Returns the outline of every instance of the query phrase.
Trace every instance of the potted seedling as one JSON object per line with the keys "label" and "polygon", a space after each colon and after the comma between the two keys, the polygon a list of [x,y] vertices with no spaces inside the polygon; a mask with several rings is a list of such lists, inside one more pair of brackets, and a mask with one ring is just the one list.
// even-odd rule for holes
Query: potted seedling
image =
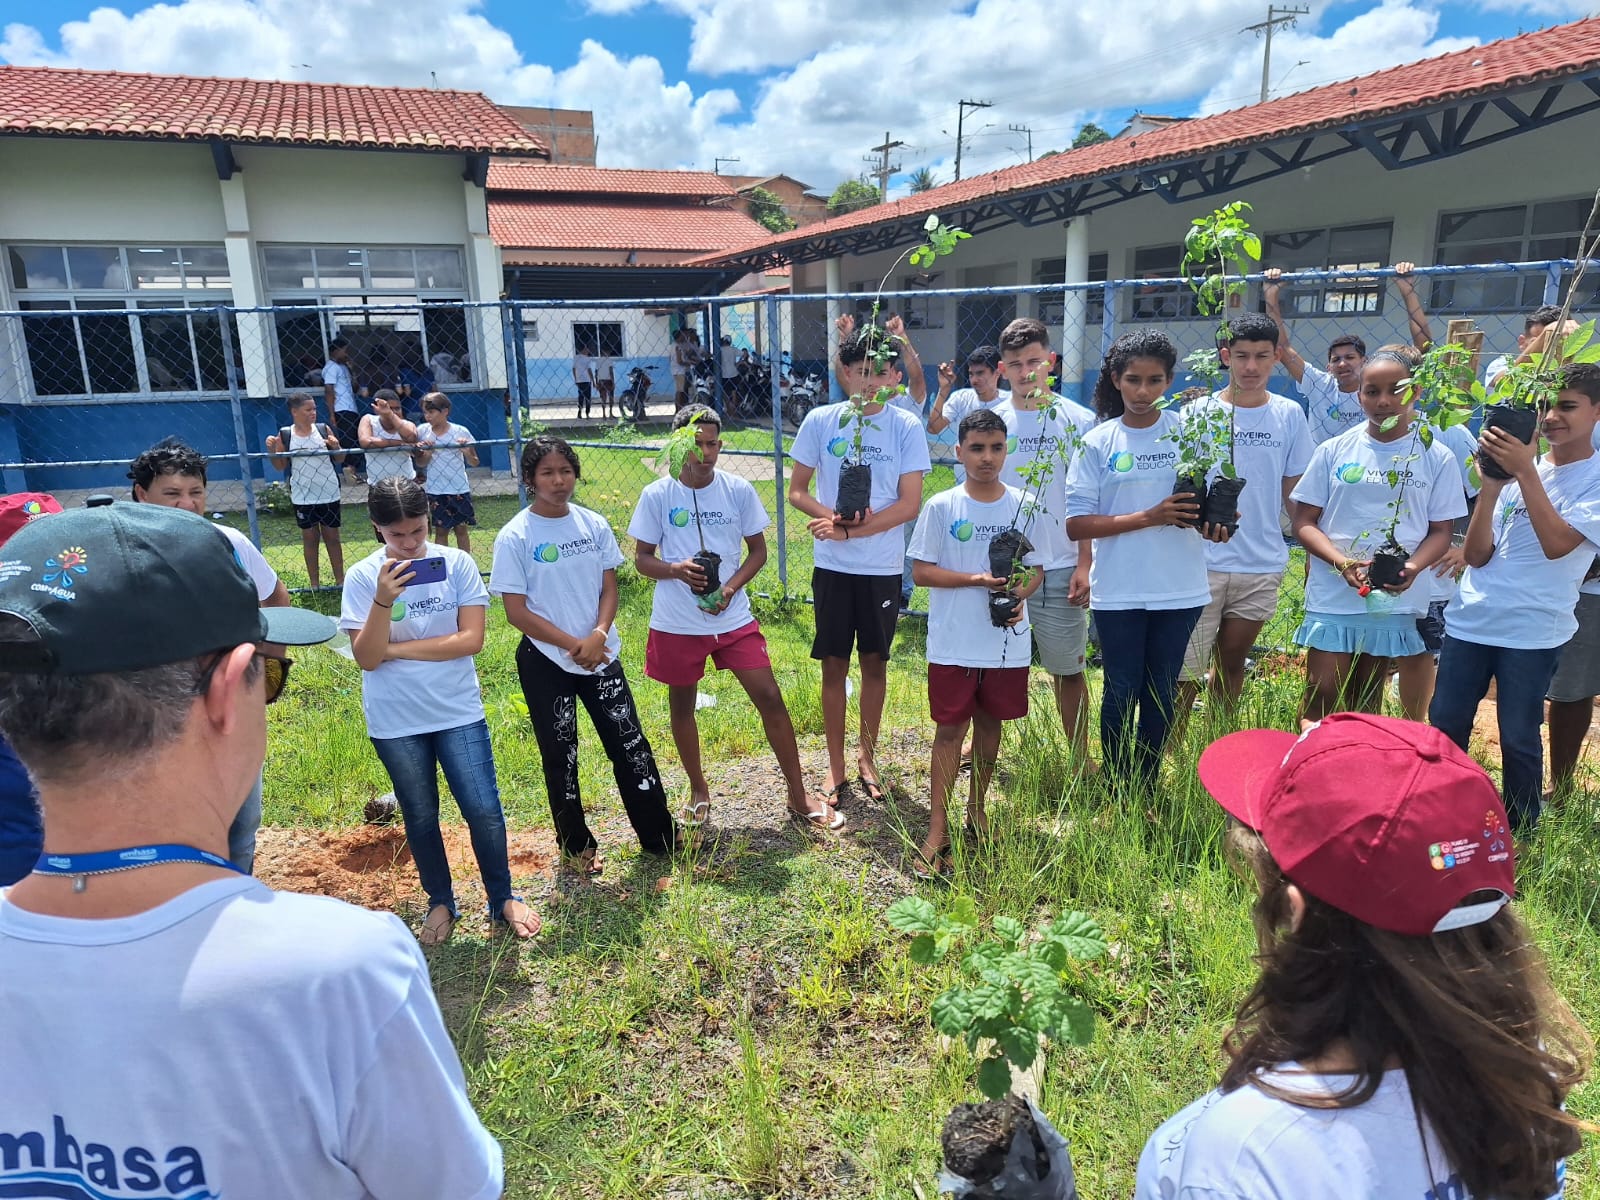
{"label": "potted seedling", "polygon": [[[942,1189],[975,1200],[1069,1200],[1076,1195],[1066,1142],[1032,1101],[1014,1094],[1014,1081],[1031,1067],[1049,1041],[1086,1046],[1094,1036],[1093,1012],[1074,992],[1080,962],[1096,959],[1107,950],[1106,936],[1094,920],[1082,912],[1067,912],[1031,934],[1019,920],[1003,915],[994,917],[991,935],[968,949],[961,962],[962,980],[932,1001],[933,1026],[948,1038],[964,1043],[979,1063],[977,1082],[985,1103],[957,1106],[947,1119],[942,1140],[947,1170]],[[978,917],[971,897],[961,896],[944,915],[922,897],[905,897],[891,905],[885,917],[893,928],[912,935],[910,958],[919,965],[933,966],[977,933]]]}
{"label": "potted seedling", "polygon": [[[1245,277],[1261,257],[1261,238],[1252,232],[1243,214],[1252,207],[1245,201],[1236,201],[1194,220],[1186,235],[1180,268],[1195,295],[1197,311],[1203,316],[1217,316],[1218,324],[1213,340],[1219,345],[1227,336],[1225,311],[1234,297],[1241,296],[1248,289]],[[1181,470],[1178,493],[1191,492],[1200,496],[1202,525],[1227,527],[1231,533],[1237,530],[1238,499],[1246,482],[1237,472],[1234,461],[1234,406],[1228,403],[1224,420],[1209,424],[1203,436],[1219,449],[1213,464],[1209,464],[1198,489],[1193,478],[1183,480]],[[1224,375],[1218,350],[1213,347],[1187,356],[1184,365],[1214,387]],[[1204,485],[1214,464],[1219,477]]]}
{"label": "potted seedling", "polygon": [[[700,548],[691,559],[704,573],[705,582],[701,588],[690,587],[699,607],[708,611],[720,604],[721,579],[720,574],[721,555],[706,548],[698,505],[698,488],[689,488],[693,506],[696,531]],[[703,457],[696,440],[701,415],[697,414],[682,426],[673,430],[663,444],[663,454],[672,479],[681,479],[681,474],[691,454],[703,462]]]}
{"label": "potted seedling", "polygon": [[[1568,285],[1558,319],[1542,334],[1543,344],[1533,362],[1513,364],[1487,395],[1481,384],[1476,385],[1475,396],[1480,403],[1487,402],[1482,429],[1501,429],[1530,445],[1538,427],[1539,411],[1554,402],[1556,391],[1556,372],[1563,363],[1592,363],[1600,361],[1600,346],[1591,345],[1595,329],[1593,321],[1570,333],[1564,333],[1580,283],[1600,243],[1600,232],[1596,228],[1600,214],[1600,194],[1598,192],[1579,242],[1578,265]],[[1484,456],[1475,463],[1482,475],[1503,480],[1510,477],[1492,456]]]}
{"label": "potted seedling", "polygon": [[[1217,407],[1205,406],[1191,409],[1168,436],[1178,451],[1177,475],[1171,494],[1191,496],[1201,512],[1196,521],[1179,522],[1184,528],[1194,528],[1207,519],[1208,478],[1213,468],[1224,474],[1233,470],[1232,464],[1222,461],[1222,444],[1231,442],[1229,424],[1232,414]],[[1177,406],[1176,398],[1167,398],[1160,403],[1165,410]],[[1236,528],[1236,510],[1228,514],[1231,529]]]}
{"label": "potted seedling", "polygon": [[[848,455],[841,471],[835,510],[846,521],[858,520],[870,508],[871,488],[871,466],[863,460],[863,436],[866,430],[878,428],[865,413],[868,405],[889,403],[905,388],[881,387],[871,396],[856,394],[850,396],[839,426],[851,430]],[[937,214],[930,214],[923,225],[924,240],[903,253],[892,262],[880,282],[863,335],[869,337],[868,356],[874,374],[882,374],[897,355],[894,337],[875,323],[882,309],[882,294],[895,270],[905,261],[915,267],[930,267],[938,257],[952,254],[960,241],[972,236],[961,229],[944,225]]]}

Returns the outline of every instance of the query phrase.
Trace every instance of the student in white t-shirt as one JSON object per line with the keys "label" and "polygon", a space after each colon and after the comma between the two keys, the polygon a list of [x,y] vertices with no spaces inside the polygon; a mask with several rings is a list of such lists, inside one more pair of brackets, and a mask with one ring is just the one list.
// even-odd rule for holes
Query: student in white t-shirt
{"label": "student in white t-shirt", "polygon": [[577,706],[581,700],[611,762],[617,788],[643,852],[660,855],[672,852],[677,840],[661,779],[620,661],[620,641],[615,625],[618,602],[616,569],[623,561],[615,536],[602,516],[571,501],[582,471],[577,454],[562,438],[541,435],[527,442],[519,465],[533,502],[504,525],[495,538],[489,589],[502,597],[508,622],[524,635],[516,653],[518,675],[541,754],[544,779],[564,866],[586,877],[603,871],[598,842],[586,823],[579,784]]}
{"label": "student in white t-shirt", "polygon": [[1223,1042],[1228,1058],[1219,1087],[1178,1112],[1150,1137],[1139,1160],[1133,1200],[1376,1200],[1560,1196],[1567,1158],[1580,1148],[1582,1126],[1564,1104],[1586,1075],[1589,1038],[1554,988],[1529,932],[1508,903],[1515,887],[1514,847],[1505,811],[1485,770],[1436,730],[1406,720],[1338,712],[1302,734],[1250,729],[1221,738],[1200,756],[1199,778],[1230,817],[1228,856],[1254,879],[1258,977]]}
{"label": "student in white t-shirt", "polygon": [[[1359,399],[1361,370],[1367,354],[1366,341],[1353,334],[1338,334],[1329,345],[1326,371],[1311,366],[1294,347],[1280,308],[1281,269],[1273,268],[1264,271],[1263,299],[1266,313],[1278,327],[1281,362],[1304,396],[1313,444],[1319,444],[1365,422]],[[1415,268],[1409,261],[1395,264],[1395,285],[1406,307],[1413,343],[1423,351],[1432,343],[1431,327],[1410,277]]]}
{"label": "student in white t-shirt", "polygon": [[1085,677],[1092,542],[1074,542],[1066,534],[1068,470],[1096,422],[1093,412],[1052,392],[1048,383],[1053,360],[1047,327],[1035,318],[1018,318],[1006,326],[999,341],[1004,373],[1011,386],[991,409],[1005,423],[1009,440],[1000,480],[1027,494],[1030,509],[1021,525],[1039,552],[1043,579],[1028,608],[1038,660],[1049,676],[1059,716],[1078,770],[1092,772],[1085,715],[1088,693]]}
{"label": "student in white t-shirt", "polygon": [[1539,820],[1544,777],[1541,732],[1546,694],[1563,646],[1576,631],[1579,590],[1600,548],[1600,461],[1590,440],[1600,416],[1600,369],[1588,364],[1564,367],[1556,403],[1542,414],[1541,431],[1550,452],[1538,460],[1536,448],[1498,429],[1485,428],[1479,450],[1512,476],[1509,482],[1484,473],[1480,495],[1469,525],[1464,550],[1467,565],[1458,594],[1446,611],[1446,633],[1429,720],[1465,750],[1479,703],[1493,682],[1503,762],[1503,796],[1516,829],[1526,832]]}
{"label": "student in white t-shirt", "polygon": [[[1002,722],[1026,717],[1032,643],[1027,602],[1043,580],[1038,550],[1028,551],[1006,577],[993,574],[989,546],[996,536],[1021,527],[1023,494],[1000,479],[1009,437],[1005,422],[993,411],[969,412],[958,428],[957,452],[968,469],[964,482],[930,499],[917,521],[911,547],[915,582],[930,589],[927,647],[929,705],[935,728],[930,765],[930,828],[919,850],[915,871],[923,879],[942,875],[951,849],[947,813],[958,772],[963,739],[972,731],[972,769],[967,808],[967,826],[974,837],[987,834],[986,794],[999,748]],[[990,616],[990,595],[1005,592],[1021,600],[1005,626],[996,626]]]}
{"label": "student in white t-shirt", "polygon": [[[897,365],[904,385],[891,399],[890,404],[905,411],[922,425],[927,401],[927,386],[919,356],[911,340],[902,315],[890,313],[882,320],[880,336],[886,335],[895,348]],[[841,352],[857,332],[857,321],[852,313],[844,313],[836,319],[835,326]],[[835,376],[841,390],[848,396],[853,386],[847,365],[841,356],[835,359]]]}
{"label": "student in white t-shirt", "polygon": [[324,400],[342,447],[348,451],[342,467],[350,471],[355,482],[365,483],[365,461],[359,450],[359,429],[361,414],[349,366],[350,348],[345,338],[335,338],[328,344],[328,355],[322,370]]}
{"label": "student in white t-shirt", "polygon": [[[207,515],[207,459],[175,437],[168,437],[139,456],[129,467],[134,501],[181,509],[203,517]],[[213,526],[230,541],[236,558],[255,586],[261,608],[289,607],[291,601],[286,587],[257,547],[243,533],[219,522]],[[262,817],[263,778],[259,775],[229,830],[229,860],[245,872],[253,870],[257,833]]]}
{"label": "student in white t-shirt", "polygon": [[467,469],[479,465],[474,436],[465,426],[451,422],[451,402],[445,393],[433,392],[423,398],[422,405],[426,423],[418,428],[418,445],[427,448],[424,464],[434,540],[447,545],[451,530],[455,531],[457,547],[470,554],[470,528],[477,526]]}
{"label": "student in white t-shirt", "polygon": [[[930,435],[937,435],[952,427],[958,427],[962,416],[978,408],[994,408],[1008,397],[998,387],[1002,378],[1000,348],[986,343],[975,348],[968,354],[965,365],[969,385],[955,390],[955,364],[939,363],[939,387],[927,418],[927,428]],[[960,482],[962,467],[956,468]]]}
{"label": "student in white t-shirt", "polygon": [[345,457],[338,439],[327,426],[315,423],[316,409],[314,398],[306,394],[294,394],[287,398],[292,424],[265,439],[273,467],[289,475],[290,498],[300,536],[310,589],[320,588],[320,544],[326,546],[335,586],[342,586],[345,577],[340,532],[342,521],[340,467]]}
{"label": "student in white t-shirt", "polygon": [[614,420],[616,415],[614,408],[615,398],[615,359],[602,351],[596,354],[593,360],[593,374],[595,388],[602,407],[602,418],[607,421]]}
{"label": "student in white t-shirt", "polygon": [[793,443],[788,503],[809,518],[808,530],[816,541],[812,583],[816,629],[811,655],[821,663],[823,720],[830,764],[824,798],[832,805],[847,778],[844,755],[847,675],[852,652],[860,664],[861,679],[858,777],[869,798],[876,802],[884,795],[874,762],[887,684],[887,666],[896,627],[905,547],[901,526],[913,521],[920,507],[923,475],[931,468],[921,423],[903,409],[877,401],[879,393],[899,387],[901,373],[892,360],[879,365],[873,353],[899,344],[877,327],[869,327],[851,337],[840,350],[841,368],[852,395],[864,397],[867,425],[861,431],[861,457],[871,470],[871,493],[866,513],[847,519],[837,511],[840,482],[847,457],[853,456],[856,429],[849,402],[813,408],[805,417]]}
{"label": "student in white t-shirt", "polygon": [[592,387],[594,376],[594,358],[590,347],[585,344],[579,344],[572,358],[572,375],[577,389],[577,405],[576,418],[581,419],[587,418],[592,410]]}
{"label": "student in white t-shirt", "polygon": [[[722,445],[720,416],[711,408],[693,404],[674,415],[673,430],[692,429],[694,444],[678,476],[655,479],[642,490],[627,531],[636,543],[634,562],[641,576],[655,581],[646,654],[646,675],[668,686],[672,736],[690,785],[690,797],[678,819],[685,828],[699,828],[706,823],[712,800],[702,766],[696,711],[699,685],[708,657],[717,669],[731,671],[757,710],[786,782],[788,812],[811,827],[838,829],[845,820],[831,806],[808,795],[791,719],[772,669],[765,639],[752,613],[746,589],[768,558],[764,531],[771,521],[750,481],[714,469]],[[715,553],[718,587],[709,588],[705,565],[695,558],[699,552]]]}
{"label": "student in white t-shirt", "polygon": [[[189,513],[143,503],[60,512],[21,530],[5,544],[7,556],[34,566],[0,581],[0,727],[38,786],[47,858],[0,897],[0,1125],[0,1194],[14,1196],[316,1197],[320,1200],[494,1200],[503,1191],[502,1151],[472,1111],[459,1060],[440,1014],[422,955],[397,918],[327,898],[272,891],[224,859],[229,823],[260,768],[267,737],[266,707],[284,693],[292,653],[333,636],[330,619],[299,608],[258,609],[255,590],[212,525]],[[36,587],[64,544],[80,550],[86,568],[69,589]]]}
{"label": "student in white t-shirt", "polygon": [[[418,938],[426,946],[437,946],[449,939],[459,915],[448,859],[439,826],[440,806],[437,778],[441,769],[469,830],[492,920],[522,939],[536,934],[540,921],[512,890],[505,824],[474,658],[483,645],[489,596],[473,558],[457,549],[428,542],[428,497],[416,481],[388,479],[371,486],[367,511],[383,546],[352,568],[344,589],[339,627],[349,633],[354,658],[362,669],[362,699],[368,735],[391,780],[405,826],[406,838],[430,907]],[[443,561],[443,579],[419,583],[414,577],[435,558]]]}
{"label": "student in white t-shirt", "polygon": [[412,456],[418,440],[416,425],[404,417],[398,394],[391,389],[381,388],[374,393],[371,403],[372,411],[361,418],[358,434],[360,444],[366,452],[368,484],[375,484],[386,479],[414,480],[416,472]]}
{"label": "student in white t-shirt", "polygon": [[[1430,587],[1412,588],[1449,548],[1452,522],[1467,512],[1459,467],[1443,443],[1424,446],[1414,426],[1416,396],[1409,380],[1421,356],[1410,346],[1388,345],[1374,352],[1363,365],[1361,401],[1368,423],[1320,445],[1290,498],[1296,503],[1295,533],[1312,561],[1307,583],[1304,620],[1294,638],[1306,651],[1307,690],[1301,719],[1313,722],[1336,710],[1379,712],[1389,660],[1425,652],[1415,619],[1426,611]],[[1367,576],[1375,556],[1391,538],[1406,555],[1398,583],[1376,588]]]}
{"label": "student in white t-shirt", "polygon": [[[1267,391],[1280,351],[1278,325],[1261,314],[1247,313],[1228,320],[1220,352],[1230,380],[1224,389],[1183,409],[1183,420],[1196,423],[1220,417],[1232,434],[1231,465],[1246,485],[1238,497],[1237,529],[1226,543],[1209,543],[1205,548],[1210,596],[1188,645],[1176,707],[1180,730],[1209,674],[1208,694],[1231,710],[1243,691],[1247,657],[1262,629],[1275,611],[1289,555],[1282,533],[1286,500],[1310,459],[1313,443],[1304,413],[1294,401]],[[1220,469],[1212,471],[1211,483],[1222,477]]]}
{"label": "student in white t-shirt", "polygon": [[1096,409],[1103,421],[1088,434],[1068,473],[1066,534],[1076,541],[1094,539],[1090,602],[1097,620],[1104,671],[1100,732],[1104,766],[1115,778],[1146,786],[1153,784],[1171,727],[1175,689],[1190,636],[1209,597],[1204,540],[1227,540],[1227,528],[1198,529],[1199,508],[1190,494],[1173,495],[1179,457],[1175,439],[1181,417],[1159,407],[1177,364],[1173,342],[1159,330],[1141,329],[1118,336],[1103,361],[1095,393]]}

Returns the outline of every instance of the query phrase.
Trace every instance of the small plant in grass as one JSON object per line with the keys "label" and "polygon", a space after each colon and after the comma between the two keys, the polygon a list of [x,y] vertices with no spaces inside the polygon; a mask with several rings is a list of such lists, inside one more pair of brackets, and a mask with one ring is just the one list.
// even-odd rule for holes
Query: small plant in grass
{"label": "small plant in grass", "polygon": [[[1595,324],[1592,320],[1570,333],[1564,333],[1579,285],[1600,244],[1600,191],[1597,195],[1579,242],[1578,265],[1566,289],[1558,319],[1542,334],[1543,344],[1534,361],[1514,363],[1496,382],[1493,390],[1486,390],[1480,382],[1472,381],[1472,392],[1477,403],[1486,405],[1482,428],[1503,429],[1525,443],[1531,443],[1536,432],[1539,411],[1555,402],[1559,368],[1566,363],[1600,363],[1600,345],[1594,344]],[[1510,477],[1491,456],[1476,462],[1480,474],[1502,480]]]}
{"label": "small plant in grass", "polygon": [[[882,308],[882,293],[894,271],[904,262],[916,267],[930,267],[938,258],[953,253],[960,242],[971,237],[965,230],[945,225],[936,214],[930,214],[923,227],[924,240],[903,253],[892,262],[878,285],[866,327],[861,334],[867,338],[867,360],[874,375],[882,375],[897,356],[896,338],[876,324]],[[866,412],[867,406],[888,404],[905,389],[903,384],[896,387],[880,387],[869,397],[859,393],[848,396],[846,410],[841,419],[841,429],[851,429],[851,451],[841,471],[835,511],[847,520],[859,520],[871,503],[871,468],[862,455],[864,432],[870,428],[877,428]]]}
{"label": "small plant in grass", "polygon": [[[1238,200],[1193,221],[1186,235],[1180,269],[1189,282],[1200,315],[1218,317],[1212,347],[1189,354],[1184,361],[1185,368],[1215,388],[1226,375],[1216,346],[1228,336],[1225,312],[1232,298],[1243,295],[1247,287],[1245,277],[1261,257],[1261,243],[1243,214],[1251,208],[1248,202]],[[1219,409],[1206,406],[1189,411],[1183,425],[1196,427],[1191,432],[1181,431],[1175,436],[1180,458],[1174,494],[1192,494],[1201,508],[1200,523],[1237,529],[1238,498],[1246,481],[1238,476],[1234,460],[1234,409],[1231,403]],[[1206,485],[1213,468],[1220,477]],[[1177,401],[1169,399],[1161,407],[1173,408]]]}
{"label": "small plant in grass", "polygon": [[256,504],[259,511],[274,515],[287,515],[294,510],[289,489],[282,481],[274,481],[266,484],[257,494]]}
{"label": "small plant in grass", "polygon": [[[1085,912],[1064,913],[1031,935],[1021,921],[1002,915],[993,918],[990,935],[971,947],[960,962],[965,981],[950,987],[932,1002],[931,1014],[934,1027],[947,1036],[963,1041],[977,1058],[981,1042],[993,1043],[980,1057],[977,1083],[984,1095],[995,1100],[1011,1090],[1012,1070],[1027,1070],[1037,1057],[1041,1039],[1086,1046],[1095,1033],[1092,1010],[1073,992],[1072,966],[1098,957],[1108,949],[1105,934]],[[977,913],[971,897],[958,897],[948,913],[940,914],[928,900],[910,895],[891,904],[885,917],[893,928],[911,935],[910,957],[921,965],[935,964],[979,933]]]}
{"label": "small plant in grass", "polygon": [[[721,555],[706,548],[698,505],[698,488],[688,488],[692,499],[696,532],[699,542],[699,549],[692,559],[704,573],[706,581],[702,589],[690,588],[697,598],[697,605],[708,612],[720,603],[721,582],[720,577]],[[681,481],[681,474],[691,454],[703,462],[703,455],[696,441],[702,414],[696,414],[681,426],[672,430],[663,443],[663,453],[671,479]]]}

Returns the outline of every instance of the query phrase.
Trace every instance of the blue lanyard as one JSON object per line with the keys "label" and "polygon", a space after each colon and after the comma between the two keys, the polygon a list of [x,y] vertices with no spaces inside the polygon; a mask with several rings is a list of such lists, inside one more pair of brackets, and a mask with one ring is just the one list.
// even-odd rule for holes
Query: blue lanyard
{"label": "blue lanyard", "polygon": [[243,874],[243,870],[222,856],[186,844],[157,844],[87,854],[71,855],[42,853],[33,869],[33,874],[74,877],[74,892],[85,891],[87,876],[120,872],[167,863],[195,863],[224,868]]}

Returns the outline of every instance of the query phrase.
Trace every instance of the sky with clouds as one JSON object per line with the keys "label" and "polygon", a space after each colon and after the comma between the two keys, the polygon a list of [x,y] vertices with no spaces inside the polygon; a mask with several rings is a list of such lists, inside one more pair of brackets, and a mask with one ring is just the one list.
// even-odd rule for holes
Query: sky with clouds
{"label": "sky with clouds", "polygon": [[[1133,110],[1180,115],[1214,112],[1255,102],[1261,83],[1262,41],[1244,28],[1267,15],[1259,0],[834,0],[339,0],[174,0],[164,3],[31,0],[25,19],[0,26],[0,61],[18,64],[419,86],[441,85],[482,91],[496,101],[594,110],[601,166],[711,169],[716,155],[741,160],[725,170],[745,174],[788,173],[823,191],[865,169],[864,156],[888,133],[907,144],[894,155],[906,172],[927,165],[942,183],[952,177],[958,99],[990,103],[967,118],[963,175],[1025,162],[1030,128],[1034,152],[1063,147],[1087,120],[1115,131]],[[1273,38],[1272,89],[1279,95],[1591,14],[1600,0],[1481,0],[1444,4],[1418,0],[1312,2],[1310,14]]]}

